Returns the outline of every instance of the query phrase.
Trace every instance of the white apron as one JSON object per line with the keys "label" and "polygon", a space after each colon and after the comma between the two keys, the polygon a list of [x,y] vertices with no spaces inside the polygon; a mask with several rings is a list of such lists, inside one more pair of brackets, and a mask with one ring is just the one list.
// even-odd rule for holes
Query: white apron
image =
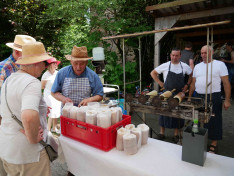
{"label": "white apron", "polygon": [[87,78],[65,78],[64,83],[62,89],[62,95],[71,99],[72,100],[74,105],[77,106],[78,106],[81,101],[86,98],[89,98],[91,95],[91,88],[89,83],[89,79]]}

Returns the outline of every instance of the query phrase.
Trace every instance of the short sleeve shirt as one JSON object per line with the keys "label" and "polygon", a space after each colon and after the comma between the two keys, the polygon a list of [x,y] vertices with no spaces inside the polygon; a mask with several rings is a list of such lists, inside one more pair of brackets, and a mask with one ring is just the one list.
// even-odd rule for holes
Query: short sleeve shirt
{"label": "short sleeve shirt", "polygon": [[[40,152],[43,148],[43,146],[39,144],[30,144],[27,139],[26,136],[19,131],[22,127],[12,118],[11,119],[11,114],[6,104],[5,95],[6,84],[4,83],[2,88],[1,97],[1,107],[2,123],[0,127],[0,157],[10,163],[15,164],[25,164],[34,162],[38,162],[40,157]],[[7,84],[7,98],[8,104],[11,110],[16,116],[21,121],[21,112],[25,110],[34,110],[40,113],[39,114],[40,118],[42,118],[41,113],[41,84],[39,80],[29,74],[16,72],[11,75],[8,79]],[[43,122],[42,126],[45,131],[46,127]],[[46,119],[40,119],[40,122],[44,121]]]}
{"label": "short sleeve shirt", "polygon": [[[212,65],[212,93],[219,92],[221,92],[221,77],[226,76],[228,75],[228,71],[227,68],[223,62],[215,60],[212,61],[214,62],[209,63],[208,66],[208,85],[211,81],[211,63]],[[196,78],[195,87],[195,91],[200,94],[205,94],[206,92],[206,75],[207,63],[206,65],[203,61],[195,66],[193,73],[193,77]],[[210,85],[207,90],[208,92],[209,94],[210,92]]]}
{"label": "short sleeve shirt", "polygon": [[[183,67],[183,75],[190,75],[192,73],[192,69],[186,64],[182,62],[181,62],[177,64],[172,64],[171,62],[171,66],[170,71],[175,73],[178,74],[182,72],[182,70]],[[166,79],[169,69],[170,62],[171,61],[167,62],[155,68],[155,71],[159,74],[161,74],[162,72],[164,81],[165,83]],[[181,69],[181,64],[182,66],[182,67]]]}
{"label": "short sleeve shirt", "polygon": [[64,82],[64,81],[66,77],[71,78],[88,78],[91,89],[92,96],[98,95],[103,96],[103,86],[100,79],[96,73],[92,70],[90,68],[86,67],[85,71],[80,75],[79,76],[75,74],[73,70],[71,65],[65,67],[61,69],[60,69],[56,76],[54,83],[52,87],[51,92],[55,93],[57,92],[61,92],[62,94],[62,90]]}

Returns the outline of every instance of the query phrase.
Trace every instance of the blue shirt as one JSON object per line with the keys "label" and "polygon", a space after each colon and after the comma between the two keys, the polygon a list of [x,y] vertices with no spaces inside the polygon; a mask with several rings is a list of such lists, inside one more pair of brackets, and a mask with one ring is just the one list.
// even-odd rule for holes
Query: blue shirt
{"label": "blue shirt", "polygon": [[65,78],[88,78],[91,89],[92,96],[98,95],[102,96],[104,95],[103,90],[103,86],[100,80],[100,79],[96,73],[88,67],[86,65],[86,68],[84,72],[80,75],[79,76],[75,74],[73,70],[71,65],[70,65],[61,69],[57,74],[51,90],[51,92],[55,93],[57,92],[61,92],[62,94],[62,89]]}

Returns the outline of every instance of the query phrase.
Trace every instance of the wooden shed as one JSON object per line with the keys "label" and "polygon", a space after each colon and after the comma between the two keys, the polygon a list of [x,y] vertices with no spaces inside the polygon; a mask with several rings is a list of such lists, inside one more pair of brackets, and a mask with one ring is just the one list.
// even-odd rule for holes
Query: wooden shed
{"label": "wooden shed", "polygon": [[[227,20],[231,20],[231,23],[223,25],[218,25],[214,27],[213,32],[214,39],[214,43],[222,44],[228,41],[234,42],[234,0],[176,0],[176,1],[154,5],[147,6],[145,10],[155,17],[155,30],[157,30],[175,27],[179,27],[189,25],[193,25],[202,24]],[[187,30],[174,31],[176,38],[177,47],[181,45],[180,41],[191,41],[194,45],[201,46],[206,44],[207,34],[207,30],[204,26],[203,28],[199,28]],[[154,65],[155,67],[159,65],[160,59],[160,43],[161,39],[165,36],[167,32],[163,32],[159,33],[155,33]]]}

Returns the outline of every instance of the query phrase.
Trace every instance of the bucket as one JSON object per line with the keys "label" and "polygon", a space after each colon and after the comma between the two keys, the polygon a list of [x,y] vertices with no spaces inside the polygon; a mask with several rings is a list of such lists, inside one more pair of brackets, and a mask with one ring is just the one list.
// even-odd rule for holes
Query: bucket
{"label": "bucket", "polygon": [[92,49],[93,61],[101,61],[105,59],[104,52],[104,48],[100,47],[96,47]]}

